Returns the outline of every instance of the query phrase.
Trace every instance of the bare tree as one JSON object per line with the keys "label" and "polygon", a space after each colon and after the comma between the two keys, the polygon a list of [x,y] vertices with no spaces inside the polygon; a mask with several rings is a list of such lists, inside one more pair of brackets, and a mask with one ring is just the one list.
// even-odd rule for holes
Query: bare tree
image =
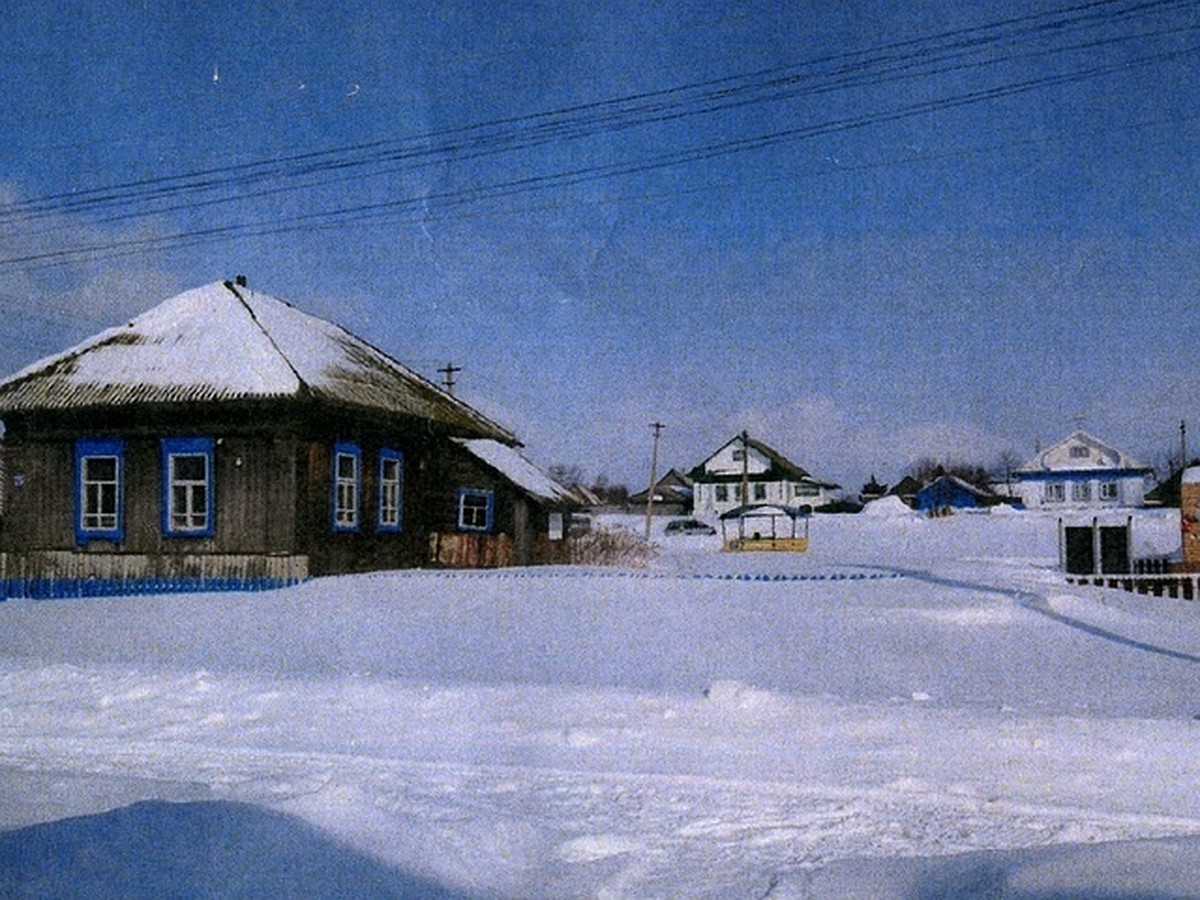
{"label": "bare tree", "polygon": [[1012,486],[1015,479],[1015,473],[1023,462],[1021,458],[1011,447],[1000,452],[994,471],[995,481],[1004,483],[1007,494],[1012,495]]}
{"label": "bare tree", "polygon": [[566,487],[584,484],[584,470],[577,464],[563,464],[552,464],[547,470],[550,477],[556,482]]}
{"label": "bare tree", "polygon": [[990,481],[987,468],[981,464],[954,460],[939,461],[931,457],[925,457],[918,460],[909,468],[907,473],[923,484],[927,484],[944,475],[952,475],[975,486],[986,487]]}

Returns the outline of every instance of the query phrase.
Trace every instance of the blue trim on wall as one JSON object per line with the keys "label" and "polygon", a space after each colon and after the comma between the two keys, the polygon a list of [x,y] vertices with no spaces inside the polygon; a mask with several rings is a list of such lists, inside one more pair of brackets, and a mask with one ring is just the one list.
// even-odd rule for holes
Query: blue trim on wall
{"label": "blue trim on wall", "polygon": [[1094,470],[1077,470],[1022,472],[1014,473],[1018,482],[1032,482],[1055,481],[1067,482],[1076,481],[1111,481],[1127,478],[1144,477],[1152,473],[1149,469],[1096,469]]}
{"label": "blue trim on wall", "polygon": [[[215,532],[215,495],[214,491],[215,443],[211,437],[191,437],[187,438],[164,438],[160,440],[162,473],[162,528],[164,536],[175,538],[211,538]],[[172,527],[171,512],[170,456],[183,454],[192,455],[204,455],[206,459],[206,528],[193,530],[177,530]]]}
{"label": "blue trim on wall", "polygon": [[[106,540],[120,543],[124,537],[124,495],[125,489],[124,442],[119,439],[80,438],[75,441],[74,452],[74,528],[77,545],[83,546],[92,540]],[[116,461],[116,525],[113,529],[85,528],[83,524],[84,503],[83,490],[83,460],[87,457],[114,457]]]}
{"label": "blue trim on wall", "polygon": [[[331,510],[332,531],[340,533],[353,533],[359,531],[362,515],[361,493],[362,485],[362,458],[361,449],[358,444],[351,442],[338,442],[334,444],[332,462]],[[353,498],[354,524],[340,524],[337,517],[338,507],[338,460],[341,455],[352,456],[355,460],[354,496]]]}
{"label": "blue trim on wall", "polygon": [[41,600],[184,593],[229,592],[252,592],[281,589],[303,583],[303,578],[230,577],[184,578],[92,579],[31,578],[25,579],[0,579],[0,602],[11,598]]}
{"label": "blue trim on wall", "polygon": [[[494,522],[494,491],[488,490],[465,488],[459,488],[458,495],[457,524],[460,531],[484,533],[492,530]],[[466,496],[482,496],[486,498],[485,524],[481,527],[477,526],[469,526],[463,523],[463,501]]]}
{"label": "blue trim on wall", "polygon": [[[379,475],[378,480],[376,526],[378,531],[388,533],[397,533],[402,531],[404,518],[404,454],[400,451],[389,448],[382,448],[379,453]],[[384,507],[383,498],[384,483],[383,472],[385,463],[390,460],[395,460],[398,466],[397,513],[397,522],[393,523],[383,523],[382,516]]]}

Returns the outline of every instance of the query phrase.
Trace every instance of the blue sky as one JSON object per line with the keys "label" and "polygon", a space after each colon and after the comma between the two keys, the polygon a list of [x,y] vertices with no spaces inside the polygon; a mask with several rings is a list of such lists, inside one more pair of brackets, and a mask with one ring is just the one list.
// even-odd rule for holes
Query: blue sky
{"label": "blue sky", "polygon": [[0,52],[0,147],[0,370],[11,371],[190,287],[244,272],[253,286],[341,323],[430,377],[453,361],[461,395],[517,430],[535,462],[573,464],[639,488],[648,474],[653,420],[665,423],[659,465],[689,468],[744,428],[820,476],[855,490],[872,473],[890,482],[922,456],[992,463],[1005,450],[1023,458],[1079,426],[1156,464],[1175,446],[1179,419],[1194,419],[1200,375],[1194,353],[1199,275],[1200,9],[1174,0],[987,4],[856,0],[844,3],[280,3],[15,3]]}

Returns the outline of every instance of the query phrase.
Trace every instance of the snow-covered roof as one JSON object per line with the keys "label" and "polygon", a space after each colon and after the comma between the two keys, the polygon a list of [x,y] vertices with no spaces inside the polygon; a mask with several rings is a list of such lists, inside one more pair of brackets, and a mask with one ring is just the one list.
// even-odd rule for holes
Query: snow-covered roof
{"label": "snow-covered roof", "polygon": [[993,500],[997,499],[997,495],[987,489],[971,483],[960,477],[952,474],[945,474],[940,476],[921,488],[918,492],[918,496],[935,493],[946,490],[950,486],[955,487],[960,490],[981,499]]}
{"label": "snow-covered roof", "polygon": [[123,325],[108,329],[63,352],[34,363],[0,383],[0,413],[51,409],[63,410],[148,403],[185,403],[308,397],[336,404],[433,420],[461,433],[517,442],[509,431],[342,327],[303,312],[288,303],[231,282],[216,282],[174,296]]}
{"label": "snow-covered roof", "polygon": [[558,483],[520,453],[515,448],[491,439],[455,439],[455,441],[477,458],[498,472],[519,488],[536,499],[556,504],[577,505],[580,499],[571,489]]}
{"label": "snow-covered roof", "polygon": [[809,515],[809,509],[772,504],[750,504],[737,507],[721,514],[720,518],[724,520],[762,518],[776,518],[785,517],[789,519],[803,518]]}
{"label": "snow-covered roof", "polygon": [[[810,482],[821,488],[836,489],[840,487],[836,484],[817,480],[806,470],[760,440],[754,439],[744,433],[734,436],[688,473],[689,480],[702,483],[734,481],[745,476],[752,481],[770,481],[787,480],[799,482]],[[735,451],[744,449],[749,451],[747,465],[735,457]]]}
{"label": "snow-covered roof", "polygon": [[1046,472],[1106,470],[1151,471],[1144,463],[1083,431],[1077,430],[1064,439],[1046,448],[1015,471],[1018,476]]}

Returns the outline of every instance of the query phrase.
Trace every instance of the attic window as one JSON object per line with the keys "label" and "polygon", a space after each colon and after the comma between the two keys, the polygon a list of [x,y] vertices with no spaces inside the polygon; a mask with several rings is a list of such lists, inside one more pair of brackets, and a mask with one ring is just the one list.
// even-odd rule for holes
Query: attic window
{"label": "attic window", "polygon": [[1075,459],[1088,458],[1090,455],[1090,448],[1083,445],[1075,445],[1070,447],[1070,457]]}

